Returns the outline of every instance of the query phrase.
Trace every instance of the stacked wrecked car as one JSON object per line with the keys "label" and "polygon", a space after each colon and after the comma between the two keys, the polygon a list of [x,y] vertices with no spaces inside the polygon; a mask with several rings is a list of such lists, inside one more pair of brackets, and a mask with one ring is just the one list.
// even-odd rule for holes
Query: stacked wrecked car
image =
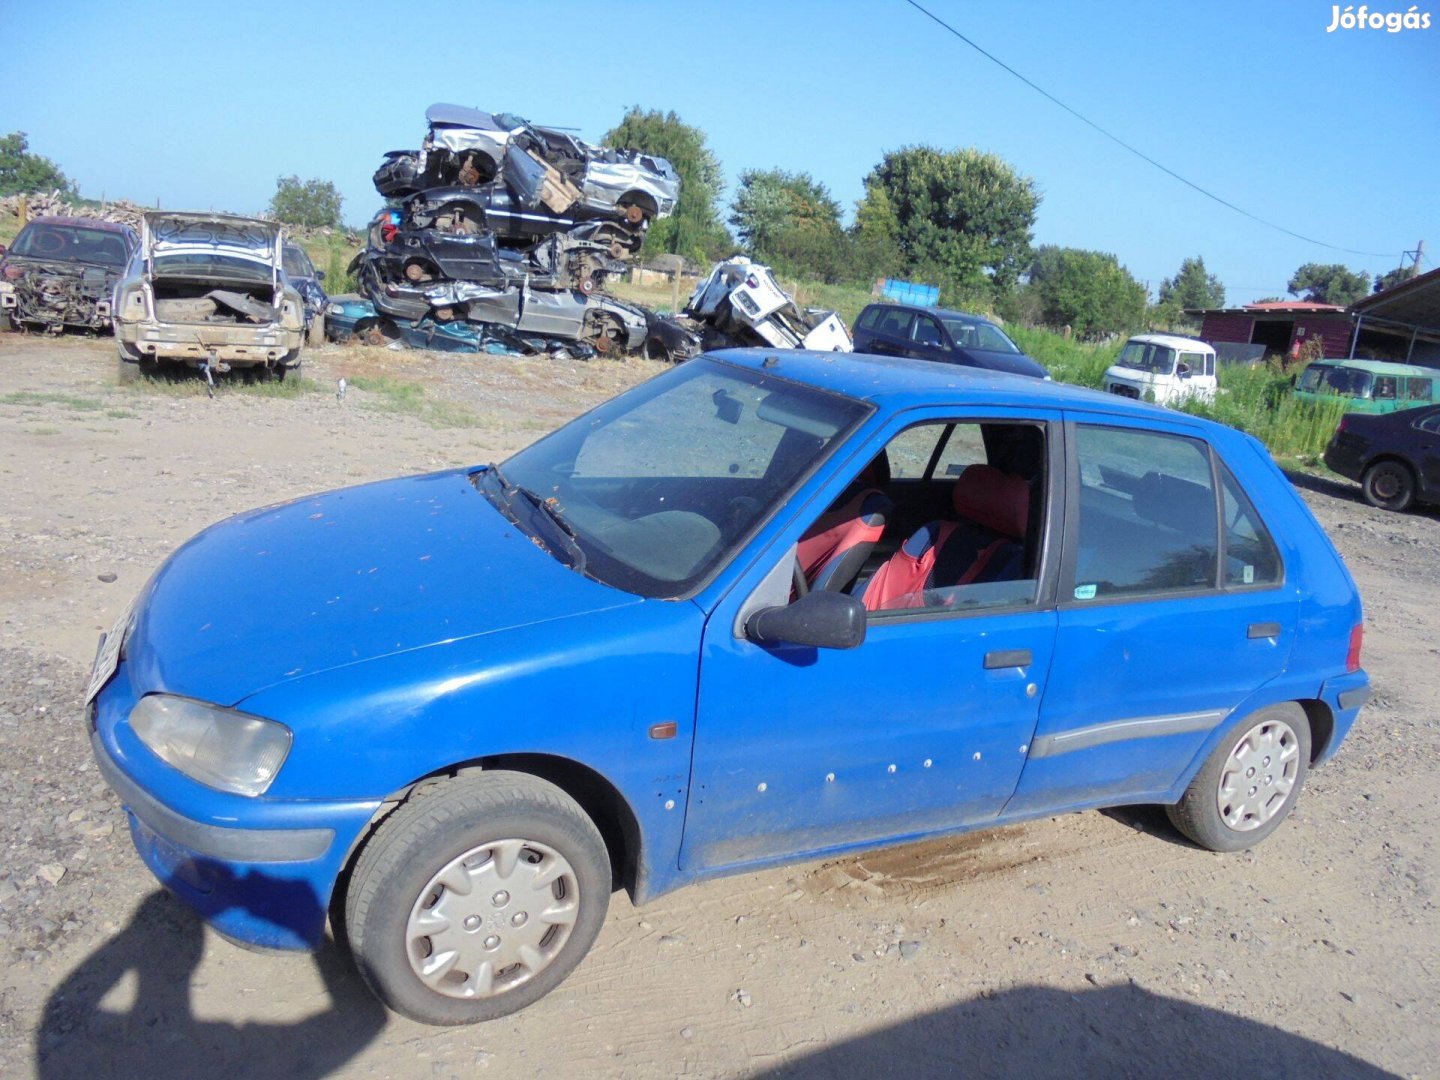
{"label": "stacked wrecked car", "polygon": [[373,180],[387,203],[370,224],[366,247],[352,265],[362,295],[334,298],[327,312],[328,336],[377,343],[396,340],[419,348],[587,355],[626,353],[644,344],[652,319],[648,312],[601,293],[602,286],[640,247],[651,222],[674,212],[680,176],[666,159],[635,151],[594,147],[561,130],[533,125],[516,116],[438,103],[427,110],[428,130],[420,150],[389,152]]}

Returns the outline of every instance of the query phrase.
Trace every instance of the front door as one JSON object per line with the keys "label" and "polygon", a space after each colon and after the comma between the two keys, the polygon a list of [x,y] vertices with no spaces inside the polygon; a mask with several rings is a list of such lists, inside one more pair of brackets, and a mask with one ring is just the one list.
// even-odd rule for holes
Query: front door
{"label": "front door", "polygon": [[[1013,793],[1028,751],[1053,653],[1056,623],[1051,596],[1054,575],[1040,553],[1058,548],[1043,541],[1059,514],[1046,478],[1059,472],[1051,433],[1059,426],[1030,415],[1021,423],[930,421],[939,439],[923,423],[888,432],[855,459],[857,470],[884,446],[898,475],[910,456],[921,462],[922,476],[888,488],[895,499],[949,508],[958,473],[939,466],[964,445],[1016,476],[1028,470],[1019,491],[1034,490],[1037,508],[1028,514],[1019,579],[929,591],[919,608],[871,611],[865,641],[853,650],[758,645],[737,632],[741,607],[768,588],[781,590],[767,602],[786,603],[793,555],[774,554],[717,606],[707,623],[702,653],[691,788],[681,858],[683,870],[703,870],[932,832],[992,819]],[[801,536],[804,520],[771,549],[782,552]],[[821,506],[847,487],[843,476],[832,481]],[[936,445],[928,455],[913,454],[916,438]],[[943,500],[919,492],[925,483],[945,489]],[[897,505],[895,521],[913,518]]]}

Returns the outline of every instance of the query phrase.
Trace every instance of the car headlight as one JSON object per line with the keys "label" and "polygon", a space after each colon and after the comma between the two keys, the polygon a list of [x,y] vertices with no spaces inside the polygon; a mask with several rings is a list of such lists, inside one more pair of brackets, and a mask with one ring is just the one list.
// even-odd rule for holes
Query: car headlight
{"label": "car headlight", "polygon": [[345,314],[345,310],[344,306],[338,303],[332,303],[327,306],[325,310],[328,315],[340,316]]}
{"label": "car headlight", "polygon": [[158,694],[144,696],[131,712],[128,723],[142,742],[160,758],[189,777],[213,789],[256,797],[268,789],[288,754],[292,740],[292,731],[279,723],[229,709],[177,696]]}

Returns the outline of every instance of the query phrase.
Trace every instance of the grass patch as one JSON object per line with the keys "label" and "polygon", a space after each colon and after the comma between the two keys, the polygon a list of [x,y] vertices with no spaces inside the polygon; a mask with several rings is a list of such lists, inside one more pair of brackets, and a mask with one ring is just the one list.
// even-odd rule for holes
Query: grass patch
{"label": "grass patch", "polygon": [[106,416],[110,418],[121,419],[137,418],[139,414],[129,410],[121,408],[106,409]]}
{"label": "grass patch", "polygon": [[43,436],[55,435],[60,433],[60,429],[53,427],[37,427],[33,428],[24,429],[25,433],[30,435]]}
{"label": "grass patch", "polygon": [[368,397],[359,403],[364,408],[374,411],[415,417],[436,428],[476,426],[481,417],[464,405],[429,396],[425,388],[419,384],[400,380],[388,375],[354,376],[347,382],[350,388],[364,392]]}
{"label": "grass patch", "polygon": [[[247,382],[233,374],[215,379],[215,397],[236,396],[275,399],[294,399],[320,391],[320,385],[311,379],[293,374],[282,380]],[[173,376],[143,377],[124,385],[129,392],[154,396],[183,398],[208,396],[208,387],[202,375],[183,372]],[[121,410],[128,416],[137,415]]]}
{"label": "grass patch", "polygon": [[1218,374],[1220,391],[1213,402],[1186,401],[1180,407],[1181,411],[1216,421],[1246,432],[1263,442],[1275,458],[1315,465],[1347,409],[1347,402],[1339,397],[1314,403],[1293,398],[1291,377],[1267,367],[1252,368],[1229,365],[1220,368]]}
{"label": "grass patch", "polygon": [[1012,324],[1005,327],[1005,332],[1028,355],[1047,368],[1055,380],[1095,389],[1102,388],[1105,369],[1114,364],[1124,341],[1095,345],[1082,343],[1044,329],[1031,329]]}
{"label": "grass patch", "polygon": [[80,397],[68,394],[48,392],[26,391],[15,391],[0,397],[0,404],[36,407],[47,405],[55,405],[74,411],[88,412],[100,410],[104,403],[98,399]]}

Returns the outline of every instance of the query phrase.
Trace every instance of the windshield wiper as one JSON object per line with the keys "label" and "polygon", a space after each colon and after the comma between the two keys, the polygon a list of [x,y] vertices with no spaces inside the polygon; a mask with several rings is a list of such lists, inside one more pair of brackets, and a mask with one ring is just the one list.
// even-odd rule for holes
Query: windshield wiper
{"label": "windshield wiper", "polygon": [[[547,500],[532,490],[512,483],[503,473],[498,465],[491,463],[483,476],[493,476],[505,505],[501,508],[508,511],[513,504],[513,495],[520,495],[551,522],[561,535],[562,544],[570,560],[571,567],[578,573],[584,574],[587,560],[586,554],[580,545],[575,529],[564,517],[558,506],[551,500]],[[514,521],[514,513],[506,513]]]}

